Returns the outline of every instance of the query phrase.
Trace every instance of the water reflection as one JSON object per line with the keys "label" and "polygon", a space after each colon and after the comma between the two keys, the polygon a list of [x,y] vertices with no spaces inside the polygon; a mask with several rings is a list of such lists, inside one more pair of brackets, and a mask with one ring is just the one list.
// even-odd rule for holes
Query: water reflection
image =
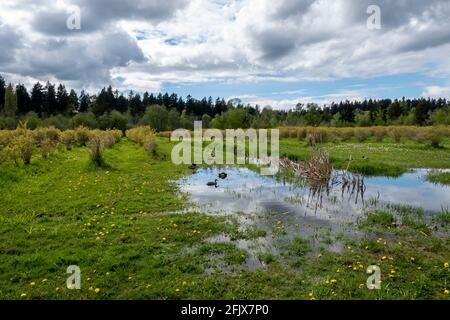
{"label": "water reflection", "polygon": [[[268,252],[276,255],[285,250],[289,241],[298,236],[308,240],[313,248],[323,247],[332,252],[341,252],[345,246],[339,238],[340,234],[356,239],[363,236],[353,224],[365,211],[385,208],[387,204],[403,204],[420,207],[429,212],[440,211],[444,208],[450,208],[450,187],[429,183],[425,179],[428,170],[420,169],[411,171],[398,178],[374,177],[363,177],[340,171],[334,171],[326,185],[309,184],[304,181],[285,177],[279,178],[264,176],[246,168],[228,167],[230,168],[200,168],[193,174],[178,181],[179,188],[188,195],[193,209],[210,214],[231,214],[236,217],[242,229],[249,227],[256,227],[267,231],[267,235],[256,239],[231,241],[249,253],[245,266],[250,269],[256,269],[265,266],[258,258],[258,252]],[[229,235],[221,235],[207,240],[213,242],[231,242]],[[228,175],[224,178],[218,180],[217,186],[207,186],[207,181],[214,181],[223,171]]]}
{"label": "water reflection", "polygon": [[[420,207],[427,211],[440,211],[444,208],[450,208],[450,187],[429,183],[425,179],[428,170],[424,169],[413,170],[397,178],[348,176],[347,173],[337,171],[333,173],[333,177],[326,186],[322,185],[309,186],[299,181],[262,176],[255,172],[246,168],[236,168],[202,168],[192,175],[184,178],[178,182],[181,190],[189,195],[191,202],[204,212],[212,214],[226,214],[238,212],[247,213],[262,213],[266,212],[289,213],[294,216],[309,217],[319,220],[337,222],[353,222],[366,210],[376,208],[388,203],[403,204]],[[227,178],[219,180],[217,188],[207,186],[207,182],[216,179],[224,170],[227,174]]]}

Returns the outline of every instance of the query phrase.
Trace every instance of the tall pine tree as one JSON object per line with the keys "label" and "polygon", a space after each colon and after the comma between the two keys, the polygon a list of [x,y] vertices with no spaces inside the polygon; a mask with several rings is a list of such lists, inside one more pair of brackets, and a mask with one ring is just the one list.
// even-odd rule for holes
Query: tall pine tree
{"label": "tall pine tree", "polygon": [[58,87],[56,96],[57,108],[57,113],[61,113],[63,114],[67,113],[68,110],[69,98],[68,94],[64,85],[60,84]]}
{"label": "tall pine tree", "polygon": [[17,97],[15,93],[14,88],[11,83],[7,86],[5,93],[5,96],[4,113],[6,116],[13,117],[17,114]]}
{"label": "tall pine tree", "polygon": [[22,84],[18,84],[16,87],[17,102],[18,106],[18,110],[19,114],[25,114],[31,111],[31,99],[29,95],[26,87]]}
{"label": "tall pine tree", "polygon": [[3,110],[3,108],[5,100],[5,92],[6,84],[2,76],[0,74],[0,114]]}

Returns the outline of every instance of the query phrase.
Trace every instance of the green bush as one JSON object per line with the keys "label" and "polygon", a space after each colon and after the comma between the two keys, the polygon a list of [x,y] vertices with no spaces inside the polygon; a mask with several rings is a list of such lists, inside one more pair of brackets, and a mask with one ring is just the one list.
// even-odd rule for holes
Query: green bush
{"label": "green bush", "polygon": [[92,112],[86,112],[84,113],[79,113],[77,114],[70,120],[69,125],[70,128],[77,128],[81,126],[93,129],[98,128],[98,123],[95,116]]}

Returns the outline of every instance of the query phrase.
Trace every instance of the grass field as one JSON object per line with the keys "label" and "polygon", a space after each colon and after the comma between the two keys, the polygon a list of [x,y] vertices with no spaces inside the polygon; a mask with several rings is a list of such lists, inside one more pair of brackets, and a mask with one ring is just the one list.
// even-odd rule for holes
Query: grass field
{"label": "grass field", "polygon": [[[166,155],[165,159],[150,155],[140,146],[126,139],[105,151],[105,166],[100,168],[91,165],[85,146],[66,151],[57,151],[45,159],[35,155],[30,165],[17,167],[10,163],[0,165],[0,299],[289,299],[448,299],[450,287],[450,240],[447,232],[449,225],[448,213],[442,213],[437,233],[409,209],[395,209],[386,213],[374,213],[353,227],[365,231],[365,238],[358,240],[343,238],[345,246],[343,253],[333,253],[323,249],[310,247],[308,239],[295,238],[286,247],[281,257],[262,252],[259,256],[265,263],[264,269],[248,270],[244,263],[248,253],[233,243],[212,243],[206,240],[214,235],[229,234],[234,240],[260,237],[262,233],[251,230],[241,230],[235,218],[204,215],[200,212],[176,213],[186,207],[186,198],[180,194],[172,181],[191,172],[187,168],[174,166],[170,160],[171,145],[166,138],[158,138],[158,155]],[[399,174],[410,167],[450,168],[450,146],[448,140],[440,150],[410,141],[400,143],[367,141],[323,144],[337,167],[345,167],[351,154],[354,160],[353,165],[367,173]],[[310,152],[305,142],[294,139],[282,139],[281,153],[304,160]],[[383,272],[381,290],[368,290],[365,286],[367,265],[379,265]],[[82,275],[82,290],[69,290],[66,286],[68,265],[79,265]],[[402,215],[414,216],[413,223],[393,224],[400,211]]]}

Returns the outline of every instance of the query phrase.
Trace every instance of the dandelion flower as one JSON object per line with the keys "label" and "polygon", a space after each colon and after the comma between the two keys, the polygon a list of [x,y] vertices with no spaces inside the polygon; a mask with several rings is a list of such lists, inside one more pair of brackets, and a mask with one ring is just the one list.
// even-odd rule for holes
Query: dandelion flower
{"label": "dandelion flower", "polygon": [[409,259],[413,262],[416,260],[414,259],[416,258],[412,257]]}
{"label": "dandelion flower", "polygon": [[163,236],[162,241],[166,241],[166,237],[164,237]]}
{"label": "dandelion flower", "polygon": [[42,283],[44,283],[48,281],[45,277],[43,280],[42,278]]}
{"label": "dandelion flower", "polygon": [[175,291],[177,292],[180,292],[180,289],[178,288],[177,287]]}
{"label": "dandelion flower", "polygon": [[35,286],[37,284],[35,282],[31,282],[30,284],[31,286]]}
{"label": "dandelion flower", "polygon": [[444,268],[449,268],[449,263],[447,262],[444,263]]}
{"label": "dandelion flower", "polygon": [[96,292],[98,294],[101,290],[99,289],[101,288],[95,288],[94,292],[95,290],[95,294]]}
{"label": "dandelion flower", "polygon": [[444,292],[442,292],[446,295],[448,295],[450,292],[448,289],[444,289]]}
{"label": "dandelion flower", "polygon": [[337,282],[337,280],[335,279],[331,279],[330,283],[332,284],[336,284]]}
{"label": "dandelion flower", "polygon": [[360,284],[359,287],[361,289],[362,289],[366,286],[364,284]]}
{"label": "dandelion flower", "polygon": [[25,293],[23,293],[19,296],[22,298],[26,298],[27,296],[27,294]]}

